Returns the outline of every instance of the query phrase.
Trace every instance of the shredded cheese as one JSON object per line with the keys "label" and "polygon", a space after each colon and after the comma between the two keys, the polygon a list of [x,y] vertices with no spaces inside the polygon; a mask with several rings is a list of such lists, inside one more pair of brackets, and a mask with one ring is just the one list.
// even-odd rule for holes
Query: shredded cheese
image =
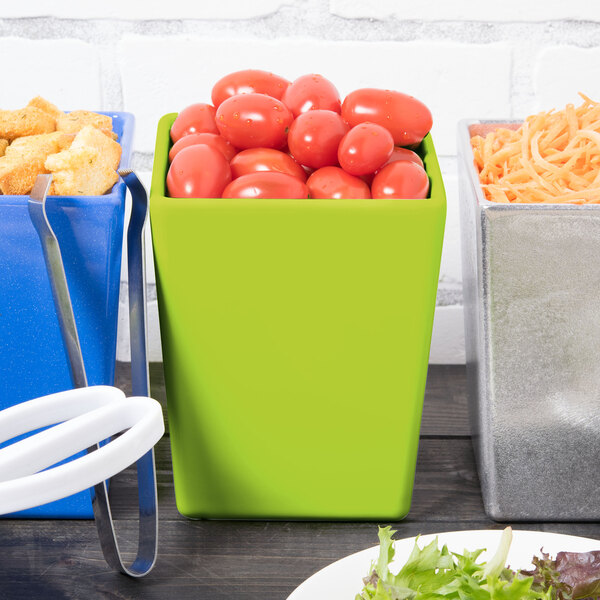
{"label": "shredded cheese", "polygon": [[483,137],[475,136],[471,139],[474,161],[486,198],[491,201],[506,203],[564,203],[579,204],[600,203],[600,104],[580,93],[584,103],[577,108],[572,104],[567,104],[564,110],[543,112],[528,117],[518,130],[499,128]]}

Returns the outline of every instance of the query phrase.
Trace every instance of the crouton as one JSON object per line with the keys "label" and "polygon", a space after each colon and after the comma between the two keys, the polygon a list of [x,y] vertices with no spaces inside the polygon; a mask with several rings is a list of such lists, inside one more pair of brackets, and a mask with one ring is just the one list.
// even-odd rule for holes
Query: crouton
{"label": "crouton", "polygon": [[49,101],[37,95],[25,108],[17,110],[0,110],[0,195],[25,195],[30,193],[38,174],[52,173],[54,179],[49,193],[57,195],[101,195],[109,191],[118,180],[117,170],[121,157],[121,146],[115,141],[118,137],[112,130],[112,117],[82,110],[65,114]]}
{"label": "crouton", "polygon": [[118,167],[120,162],[122,150],[121,146],[116,142],[108,138],[97,129],[91,126],[84,126],[75,137],[71,145],[74,150],[83,147],[91,147],[95,149],[101,154],[104,161],[115,171]]}
{"label": "crouton", "polygon": [[48,173],[44,166],[45,161],[49,155],[59,152],[71,143],[71,137],[60,132],[34,135],[17,138],[6,148],[5,154],[0,160],[0,191],[6,195],[12,195],[29,194],[34,184],[37,174]]}
{"label": "crouton", "polygon": [[31,106],[22,109],[14,110],[0,110],[0,137],[9,141],[20,137],[52,132],[56,130],[56,119],[47,113],[36,107]]}
{"label": "crouton", "polygon": [[37,96],[30,101],[27,106],[31,106],[35,107],[52,116],[56,120],[60,117],[64,115],[65,113],[61,111],[53,104],[40,96]]}
{"label": "crouton", "polygon": [[76,136],[76,134],[69,134],[62,132],[56,132],[61,134],[58,140],[58,151],[66,150],[70,147]]}
{"label": "crouton", "polygon": [[51,195],[87,195],[91,196],[102,195],[112,187],[118,180],[118,174],[103,162],[97,150],[89,148],[70,149],[57,154],[49,155],[44,166],[53,174],[53,180],[50,191]]}
{"label": "crouton", "polygon": [[40,174],[48,173],[44,166],[44,157],[40,156],[35,156],[26,161],[18,156],[4,156],[0,158],[0,192],[5,195],[22,195],[30,193],[37,177]]}
{"label": "crouton", "polygon": [[52,154],[46,159],[45,168],[53,174],[53,182],[49,193],[57,195],[101,195],[108,191],[118,180],[117,168],[120,160],[121,152],[121,147],[93,126],[89,125],[84,127],[76,136],[69,149],[56,154]]}
{"label": "crouton", "polygon": [[5,152],[6,156],[16,157],[19,156],[26,160],[34,156],[42,156],[45,160],[49,154],[57,153],[69,147],[73,140],[71,135],[60,132],[52,132],[52,133],[27,136],[15,139],[8,147]]}
{"label": "crouton", "polygon": [[100,130],[108,136],[116,139],[112,131],[112,118],[109,116],[82,110],[78,110],[62,115],[57,121],[57,130],[69,133],[78,133],[84,127],[90,125]]}

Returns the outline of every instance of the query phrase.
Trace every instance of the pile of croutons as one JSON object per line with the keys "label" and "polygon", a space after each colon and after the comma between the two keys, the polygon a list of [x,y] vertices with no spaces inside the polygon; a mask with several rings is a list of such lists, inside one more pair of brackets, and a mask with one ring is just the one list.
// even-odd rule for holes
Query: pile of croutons
{"label": "pile of croutons", "polygon": [[111,189],[118,179],[117,169],[121,158],[121,148],[112,129],[112,120],[110,116],[82,110],[65,113],[43,98],[36,97],[24,108],[16,110],[0,110],[0,193],[6,195],[30,194],[38,174],[52,174],[51,195],[101,195]]}

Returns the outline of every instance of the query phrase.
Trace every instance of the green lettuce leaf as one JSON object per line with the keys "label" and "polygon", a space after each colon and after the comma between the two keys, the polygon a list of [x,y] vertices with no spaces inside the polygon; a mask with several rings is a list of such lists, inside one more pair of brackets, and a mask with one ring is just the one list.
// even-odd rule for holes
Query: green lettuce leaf
{"label": "green lettuce leaf", "polygon": [[489,563],[478,563],[477,559],[483,550],[465,551],[461,554],[451,553],[445,544],[439,549],[438,538],[421,548],[418,537],[407,561],[395,575],[390,571],[389,566],[394,557],[393,536],[396,532],[389,527],[379,528],[380,553],[369,574],[364,580],[364,587],[354,600],[553,600],[552,589],[545,590],[533,589],[533,576],[524,576],[505,568],[506,557],[510,546],[511,536],[510,529],[503,535],[497,551]]}

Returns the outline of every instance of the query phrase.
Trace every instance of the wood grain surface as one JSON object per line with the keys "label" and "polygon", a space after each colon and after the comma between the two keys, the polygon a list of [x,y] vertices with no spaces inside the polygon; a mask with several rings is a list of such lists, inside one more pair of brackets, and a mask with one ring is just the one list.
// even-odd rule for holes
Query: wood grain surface
{"label": "wood grain surface", "polygon": [[[155,569],[144,579],[134,580],[109,570],[102,556],[94,524],[90,521],[65,521],[0,519],[0,599],[13,600],[39,598],[96,599],[196,599],[283,600],[305,579],[334,560],[377,544],[377,524],[372,522],[207,521],[191,521],[179,515],[176,508],[172,480],[169,440],[167,434],[156,447],[160,515],[158,560]],[[401,537],[452,530],[502,528],[505,524],[493,522],[484,513],[467,421],[464,366],[431,366],[429,371],[411,513],[403,521],[392,524]],[[135,485],[135,473],[130,469],[113,480],[112,493],[117,530],[126,556],[132,557],[137,533]],[[519,523],[516,528],[567,533],[600,539],[600,523]],[[161,364],[152,364],[151,369],[152,396],[165,404],[165,395]],[[129,385],[128,364],[118,364],[117,384],[127,392]]]}

